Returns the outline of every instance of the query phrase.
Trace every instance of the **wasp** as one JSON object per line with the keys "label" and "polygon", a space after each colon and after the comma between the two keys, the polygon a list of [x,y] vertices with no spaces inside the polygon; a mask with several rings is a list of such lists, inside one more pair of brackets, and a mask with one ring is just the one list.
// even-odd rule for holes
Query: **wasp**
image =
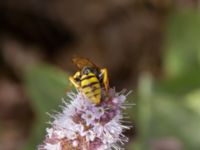
{"label": "wasp", "polygon": [[80,91],[84,93],[88,98],[90,102],[94,104],[98,104],[101,102],[102,94],[102,90],[103,88],[106,92],[109,88],[109,86],[108,73],[106,68],[102,68],[102,69],[98,67],[92,62],[89,59],[80,57],[76,57],[72,58],[73,63],[77,66],[79,70],[72,76],[69,77],[69,79],[74,86]]}

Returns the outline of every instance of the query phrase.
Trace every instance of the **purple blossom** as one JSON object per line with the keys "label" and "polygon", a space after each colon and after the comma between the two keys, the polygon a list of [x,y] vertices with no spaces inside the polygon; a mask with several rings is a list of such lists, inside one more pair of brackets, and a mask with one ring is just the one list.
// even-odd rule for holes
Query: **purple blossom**
{"label": "purple blossom", "polygon": [[72,100],[70,104],[65,103],[62,113],[53,116],[54,120],[51,124],[52,127],[46,129],[47,135],[42,145],[38,146],[38,150],[108,150],[112,149],[116,150],[120,150],[122,149],[118,143],[123,143],[128,141],[127,137],[123,135],[123,131],[131,128],[120,123],[123,118],[121,111],[125,106],[122,106],[126,99],[126,96],[124,92],[118,93],[113,89],[110,89],[107,94],[103,91],[101,103],[97,106],[93,104],[89,103],[88,98],[83,94],[78,92],[77,94],[73,93],[68,93],[68,97]]}
{"label": "purple blossom", "polygon": [[100,119],[102,115],[103,115],[105,111],[103,107],[93,107],[93,112],[95,115],[96,119]]}
{"label": "purple blossom", "polygon": [[82,114],[81,118],[82,117],[86,122],[87,127],[88,126],[93,123],[94,119],[95,121],[95,117],[94,113],[88,110],[86,110],[86,112]]}

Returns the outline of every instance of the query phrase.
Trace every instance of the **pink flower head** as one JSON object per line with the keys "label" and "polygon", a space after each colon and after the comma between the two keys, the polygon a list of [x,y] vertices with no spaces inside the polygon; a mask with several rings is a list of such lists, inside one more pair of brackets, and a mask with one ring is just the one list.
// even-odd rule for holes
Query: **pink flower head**
{"label": "pink flower head", "polygon": [[[122,133],[126,129],[130,129],[130,127],[122,124],[121,122],[123,118],[121,111],[127,105],[123,105],[126,99],[126,95],[122,92],[118,94],[114,89],[110,89],[107,94],[103,95],[101,102],[98,106],[90,103],[87,98],[82,93],[78,92],[77,94],[73,93],[68,93],[68,96],[72,99],[70,104],[64,103],[67,105],[63,108],[63,112],[57,115],[52,123],[52,127],[47,129],[47,135],[42,145],[38,146],[38,150],[108,150],[113,149],[118,150],[122,149],[119,143],[123,144],[123,143],[128,141],[128,138]],[[102,93],[106,93],[103,90]]]}

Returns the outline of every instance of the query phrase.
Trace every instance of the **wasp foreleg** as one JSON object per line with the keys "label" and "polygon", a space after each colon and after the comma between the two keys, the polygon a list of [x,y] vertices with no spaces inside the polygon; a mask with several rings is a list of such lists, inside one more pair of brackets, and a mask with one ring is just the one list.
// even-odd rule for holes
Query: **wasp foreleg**
{"label": "wasp foreleg", "polygon": [[101,68],[101,72],[103,76],[103,83],[107,92],[108,88],[109,90],[109,85],[108,72],[106,68],[102,69]]}
{"label": "wasp foreleg", "polygon": [[72,77],[69,77],[70,82],[78,89],[80,90],[80,88],[81,88],[79,83],[73,78],[75,77],[70,76]]}

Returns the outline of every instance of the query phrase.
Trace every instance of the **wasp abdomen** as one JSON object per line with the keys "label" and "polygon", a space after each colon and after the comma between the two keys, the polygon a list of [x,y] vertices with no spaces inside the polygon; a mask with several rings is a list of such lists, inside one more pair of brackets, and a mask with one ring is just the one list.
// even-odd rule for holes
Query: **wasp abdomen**
{"label": "wasp abdomen", "polygon": [[98,79],[95,75],[96,74],[90,73],[87,75],[82,75],[81,80],[81,87],[86,96],[90,99],[92,103],[98,104],[100,102],[101,96],[101,88],[100,83]]}

